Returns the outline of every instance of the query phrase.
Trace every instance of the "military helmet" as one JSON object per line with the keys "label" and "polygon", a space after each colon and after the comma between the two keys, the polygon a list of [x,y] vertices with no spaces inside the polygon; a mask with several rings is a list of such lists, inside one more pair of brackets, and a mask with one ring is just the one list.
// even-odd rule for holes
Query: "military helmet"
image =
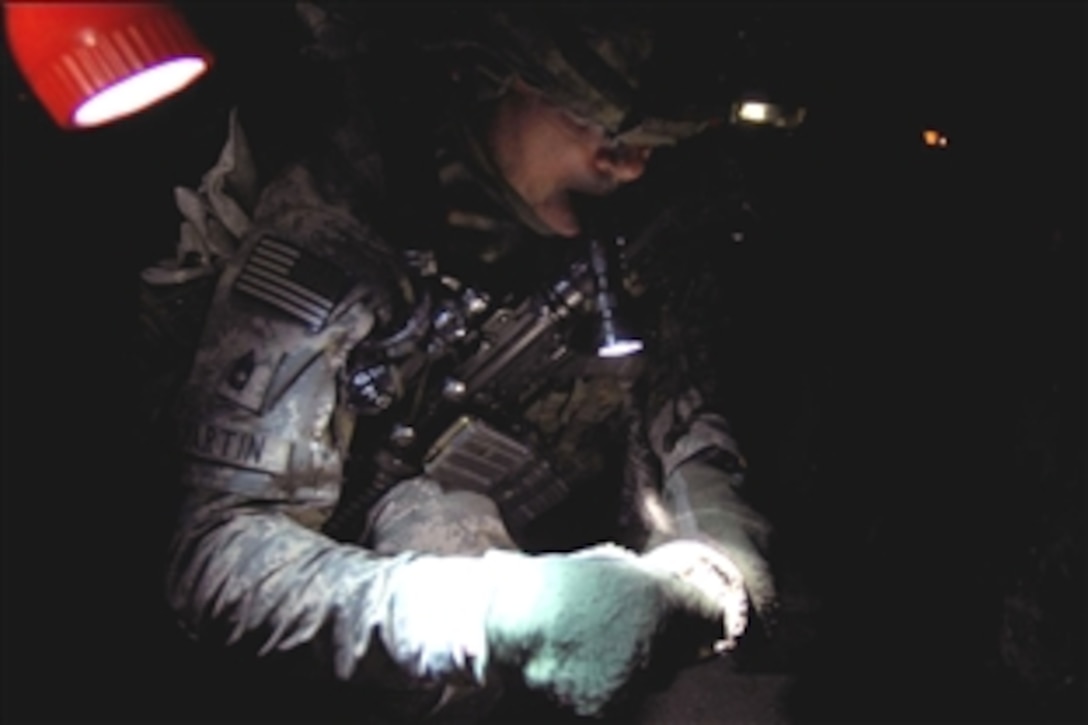
{"label": "military helmet", "polygon": [[612,138],[636,145],[668,145],[728,120],[737,99],[754,76],[765,76],[769,69],[766,38],[759,35],[764,18],[744,9],[698,8],[687,6],[558,6],[511,7],[489,11],[464,46],[474,48],[476,68],[482,75],[484,93],[502,93],[516,76],[576,115],[600,125]]}
{"label": "military helmet", "polygon": [[360,49],[381,44],[379,28],[397,25],[404,30],[385,36],[414,43],[424,49],[448,54],[466,94],[477,99],[496,98],[509,90],[517,77],[575,115],[599,125],[611,138],[635,145],[668,145],[728,120],[745,81],[766,72],[765,40],[753,41],[763,17],[743,8],[650,5],[570,5],[428,6],[422,15],[417,7],[401,16],[378,18],[372,7],[329,2],[299,3],[310,8],[308,24],[324,46]]}

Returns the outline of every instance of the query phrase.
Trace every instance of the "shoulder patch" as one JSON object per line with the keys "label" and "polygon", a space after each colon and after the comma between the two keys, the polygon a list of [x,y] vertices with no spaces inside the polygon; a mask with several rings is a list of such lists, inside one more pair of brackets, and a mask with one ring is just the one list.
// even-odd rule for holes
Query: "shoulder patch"
{"label": "shoulder patch", "polygon": [[335,265],[291,244],[266,236],[258,241],[244,265],[234,285],[235,290],[269,305],[303,322],[314,332],[320,331],[327,323],[332,312],[351,286],[351,279]]}

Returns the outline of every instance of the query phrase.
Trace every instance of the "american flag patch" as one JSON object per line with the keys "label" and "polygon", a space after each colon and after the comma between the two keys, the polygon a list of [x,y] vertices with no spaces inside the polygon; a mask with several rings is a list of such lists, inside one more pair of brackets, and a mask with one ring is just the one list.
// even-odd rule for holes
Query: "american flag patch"
{"label": "american flag patch", "polygon": [[304,322],[315,332],[323,328],[336,304],[342,299],[350,285],[348,277],[333,265],[287,243],[264,236],[259,240],[235,283],[235,289],[272,306]]}

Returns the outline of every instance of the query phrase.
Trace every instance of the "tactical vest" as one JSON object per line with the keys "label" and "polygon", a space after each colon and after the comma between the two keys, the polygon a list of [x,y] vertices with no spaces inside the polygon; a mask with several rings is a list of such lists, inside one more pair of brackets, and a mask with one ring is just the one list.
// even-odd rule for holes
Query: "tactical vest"
{"label": "tactical vest", "polygon": [[[342,379],[343,395],[357,413],[344,493],[324,531],[338,539],[360,540],[367,511],[393,484],[424,473],[448,488],[480,491],[494,499],[516,540],[548,512],[572,498],[585,498],[615,521],[632,423],[631,388],[640,370],[639,359],[598,359],[593,343],[598,321],[597,289],[586,240],[568,241],[540,237],[514,221],[494,195],[471,198],[472,177],[449,153],[449,143],[427,144],[419,126],[411,132],[386,135],[392,143],[387,168],[398,169],[390,181],[390,223],[399,227],[386,237],[430,241],[426,246],[401,245],[406,269],[414,287],[415,307],[394,330],[358,345],[350,357]],[[427,161],[419,151],[438,147],[439,155]]]}

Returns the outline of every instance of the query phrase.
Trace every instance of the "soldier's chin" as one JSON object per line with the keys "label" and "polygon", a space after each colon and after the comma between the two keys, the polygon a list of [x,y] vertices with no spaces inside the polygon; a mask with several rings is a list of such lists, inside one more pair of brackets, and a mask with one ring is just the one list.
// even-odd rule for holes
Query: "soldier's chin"
{"label": "soldier's chin", "polygon": [[615,192],[621,186],[620,182],[613,178],[603,176],[595,178],[591,181],[587,181],[581,184],[576,188],[572,189],[572,193],[596,197],[606,196]]}
{"label": "soldier's chin", "polygon": [[561,198],[555,198],[545,203],[535,205],[534,210],[540,220],[557,235],[565,237],[575,237],[581,232],[581,226],[569,197],[565,195]]}

